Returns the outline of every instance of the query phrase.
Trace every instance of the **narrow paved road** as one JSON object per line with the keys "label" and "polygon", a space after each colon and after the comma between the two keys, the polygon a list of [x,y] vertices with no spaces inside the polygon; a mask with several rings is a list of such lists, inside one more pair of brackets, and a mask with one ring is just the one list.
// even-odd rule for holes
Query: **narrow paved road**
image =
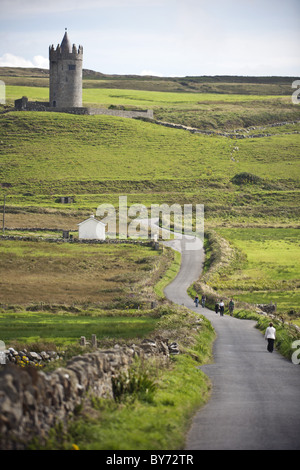
{"label": "narrow paved road", "polygon": [[185,248],[185,239],[164,242],[182,252],[182,263],[180,271],[175,279],[165,290],[166,297],[175,303],[182,304],[202,314],[210,320],[217,333],[217,338],[214,344],[214,363],[200,367],[203,372],[209,376],[212,382],[212,394],[210,400],[194,417],[186,442],[186,450],[300,450],[300,367],[285,359],[275,351],[271,354],[266,349],[266,342],[261,332],[255,329],[255,321],[241,320],[226,315],[222,317],[207,309],[200,307],[196,308],[187,293],[187,287],[200,276],[204,257],[202,246],[198,245],[194,251]]}

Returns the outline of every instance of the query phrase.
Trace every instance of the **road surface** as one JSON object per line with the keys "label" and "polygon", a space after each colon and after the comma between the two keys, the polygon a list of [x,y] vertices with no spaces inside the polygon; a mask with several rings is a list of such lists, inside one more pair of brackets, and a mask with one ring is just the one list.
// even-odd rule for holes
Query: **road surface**
{"label": "road surface", "polygon": [[193,251],[184,247],[186,239],[164,242],[182,252],[182,263],[180,271],[172,283],[167,286],[165,293],[168,299],[202,314],[210,320],[218,335],[213,348],[214,363],[200,367],[202,371],[211,378],[212,392],[210,400],[194,417],[186,442],[186,450],[300,450],[300,367],[285,359],[278,352],[269,353],[262,333],[256,329],[254,321],[237,319],[226,315],[222,317],[207,309],[200,307],[196,308],[192,300],[186,292],[189,285],[198,278],[201,272],[204,256],[201,243]]}

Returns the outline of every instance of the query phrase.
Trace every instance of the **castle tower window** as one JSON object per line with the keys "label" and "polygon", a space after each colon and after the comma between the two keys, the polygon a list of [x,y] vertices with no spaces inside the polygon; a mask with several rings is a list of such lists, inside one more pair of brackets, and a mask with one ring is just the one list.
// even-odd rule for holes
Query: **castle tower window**
{"label": "castle tower window", "polygon": [[76,70],[76,65],[70,64],[69,64],[68,68],[69,66],[69,70]]}

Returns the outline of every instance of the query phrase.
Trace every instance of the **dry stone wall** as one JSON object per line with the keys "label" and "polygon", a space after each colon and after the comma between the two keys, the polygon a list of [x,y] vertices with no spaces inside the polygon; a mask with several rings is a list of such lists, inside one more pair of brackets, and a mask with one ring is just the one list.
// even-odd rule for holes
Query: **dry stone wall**
{"label": "dry stone wall", "polygon": [[[202,130],[198,128],[189,127],[182,124],[171,123],[157,120],[153,119],[153,123],[166,127],[188,131],[194,134],[201,134],[206,135],[221,136],[230,138],[234,139],[257,138],[273,136],[273,133],[265,133],[263,132],[255,134],[248,134],[249,131],[260,130],[264,131],[269,128],[279,127],[287,125],[291,125],[298,124],[300,121],[289,121],[270,124],[266,124],[265,126],[259,126],[257,127],[253,126],[242,129],[235,129],[234,131],[230,132],[223,131],[223,132],[212,130]],[[284,135],[299,134],[299,131],[294,131],[292,132],[285,132]]]}
{"label": "dry stone wall", "polygon": [[168,345],[168,341],[159,339],[145,340],[138,346],[134,345],[121,347],[117,345],[110,350],[101,350],[73,357],[65,367],[61,367],[50,373],[39,371],[33,367],[22,368],[16,365],[7,364],[1,366],[0,373],[0,450],[12,450],[25,449],[29,441],[36,436],[40,438],[46,437],[50,429],[58,423],[66,424],[78,406],[90,395],[98,397],[113,398],[112,383],[112,377],[129,368],[136,357],[146,359],[156,356],[160,363],[167,363],[170,354],[179,354],[178,345],[174,342]]}

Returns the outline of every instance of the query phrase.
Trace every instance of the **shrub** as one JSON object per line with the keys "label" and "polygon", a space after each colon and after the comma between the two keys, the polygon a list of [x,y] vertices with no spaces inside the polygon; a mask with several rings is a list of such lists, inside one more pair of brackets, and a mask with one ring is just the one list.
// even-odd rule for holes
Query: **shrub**
{"label": "shrub", "polygon": [[231,180],[231,182],[238,185],[247,184],[259,184],[263,182],[263,179],[253,174],[246,172],[241,172],[243,173],[236,174]]}

